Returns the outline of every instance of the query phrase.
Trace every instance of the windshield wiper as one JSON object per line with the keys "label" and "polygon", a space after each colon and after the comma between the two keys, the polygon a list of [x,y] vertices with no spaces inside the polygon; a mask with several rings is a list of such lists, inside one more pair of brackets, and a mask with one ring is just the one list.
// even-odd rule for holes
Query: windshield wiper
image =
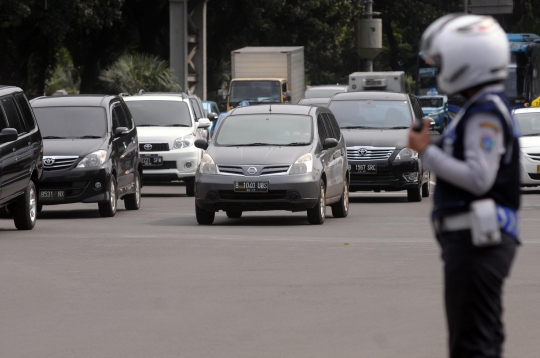
{"label": "windshield wiper", "polygon": [[363,126],[348,126],[344,127],[340,127],[343,129],[382,129],[379,127]]}
{"label": "windshield wiper", "polygon": [[279,146],[279,144],[263,143],[247,143],[245,144],[235,144],[227,145],[225,146],[235,147],[252,146]]}
{"label": "windshield wiper", "polygon": [[84,136],[76,137],[76,139],[97,139],[102,138],[102,136],[90,135],[86,135]]}
{"label": "windshield wiper", "polygon": [[160,126],[156,124],[141,124],[136,126],[141,127],[147,127],[156,126]]}
{"label": "windshield wiper", "polygon": [[163,125],[163,127],[191,127],[190,125],[182,124],[169,124],[167,125]]}
{"label": "windshield wiper", "polygon": [[394,126],[396,127],[392,127],[384,128],[385,129],[408,129],[411,127],[407,126]]}
{"label": "windshield wiper", "polygon": [[312,144],[309,142],[293,142],[291,143],[281,145],[283,146],[306,146]]}
{"label": "windshield wiper", "polygon": [[46,136],[41,138],[45,139],[67,139],[67,137],[55,136]]}

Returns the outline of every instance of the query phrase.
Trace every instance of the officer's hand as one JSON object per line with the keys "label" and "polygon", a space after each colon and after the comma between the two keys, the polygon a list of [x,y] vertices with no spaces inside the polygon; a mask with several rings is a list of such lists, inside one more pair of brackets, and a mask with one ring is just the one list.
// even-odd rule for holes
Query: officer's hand
{"label": "officer's hand", "polygon": [[422,128],[421,132],[416,132],[411,128],[409,131],[408,143],[408,147],[420,153],[430,144],[430,139],[428,131],[429,131],[431,124],[431,119],[426,119],[423,124],[423,128]]}

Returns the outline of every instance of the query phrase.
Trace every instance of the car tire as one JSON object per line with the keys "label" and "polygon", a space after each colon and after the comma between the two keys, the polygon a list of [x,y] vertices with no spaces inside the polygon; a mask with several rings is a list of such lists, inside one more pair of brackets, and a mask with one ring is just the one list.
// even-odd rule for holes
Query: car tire
{"label": "car tire", "polygon": [[37,210],[37,199],[36,188],[34,182],[30,180],[24,194],[20,196],[13,206],[13,216],[15,225],[18,230],[32,230],[35,226]]}
{"label": "car tire", "polygon": [[116,213],[117,209],[117,205],[118,199],[116,181],[114,175],[110,175],[109,191],[110,195],[109,196],[109,201],[105,202],[98,203],[99,212],[102,217],[114,217]]}
{"label": "car tire", "polygon": [[409,202],[421,202],[422,200],[422,189],[420,186],[419,188],[409,189],[407,191],[407,198]]}
{"label": "car tire", "polygon": [[189,197],[194,197],[195,195],[195,181],[194,177],[190,177],[192,178],[185,178],[184,180],[186,187],[186,195]]}
{"label": "car tire", "polygon": [[140,176],[138,172],[135,175],[135,193],[129,194],[124,196],[124,203],[126,210],[139,210],[140,206],[141,198],[141,185]]}
{"label": "car tire", "polygon": [[230,218],[234,219],[241,218],[243,212],[239,210],[227,210],[226,213],[227,217]]}
{"label": "car tire", "polygon": [[211,211],[207,211],[201,208],[200,208],[195,204],[196,217],[198,224],[203,225],[210,225],[214,222],[215,216],[215,212]]}
{"label": "car tire", "polygon": [[426,183],[425,182],[422,186],[422,197],[425,198],[429,197],[430,195],[430,176],[428,173],[428,177]]}
{"label": "car tire", "polygon": [[343,192],[339,202],[336,203],[331,206],[332,210],[332,214],[334,218],[344,218],[348,216],[349,208],[349,198],[348,181],[349,180],[345,179],[343,188]]}
{"label": "car tire", "polygon": [[326,207],[325,186],[323,180],[320,180],[320,186],[319,195],[317,203],[314,208],[308,209],[307,212],[308,222],[313,225],[320,225],[324,223],[326,215]]}

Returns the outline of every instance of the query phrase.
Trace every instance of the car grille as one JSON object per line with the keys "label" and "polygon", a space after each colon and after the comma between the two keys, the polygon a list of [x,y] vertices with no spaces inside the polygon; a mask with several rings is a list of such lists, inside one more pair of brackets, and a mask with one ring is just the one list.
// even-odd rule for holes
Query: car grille
{"label": "car grille", "polygon": [[347,156],[348,160],[363,161],[381,160],[385,160],[389,158],[392,154],[396,148],[384,147],[378,147],[360,146],[355,147],[347,147]]}
{"label": "car grille", "polygon": [[[269,166],[265,167],[248,165],[244,166],[236,166],[222,165],[218,165],[218,169],[220,174],[236,175],[241,176],[259,176],[278,175],[282,175],[288,173],[290,165],[283,165]],[[257,173],[250,175],[246,172],[251,167],[257,167]]]}
{"label": "car grille", "polygon": [[527,156],[532,160],[536,161],[540,161],[540,153],[526,153]]}
{"label": "car grille", "polygon": [[72,182],[40,182],[40,190],[65,190],[65,197],[74,197],[80,195],[85,189],[88,185],[90,181],[76,181]]}
{"label": "car grille", "polygon": [[262,170],[260,175],[271,175],[286,174],[288,171],[290,167],[291,166],[270,166],[268,167],[264,167]]}
{"label": "car grille", "polygon": [[169,151],[169,144],[167,143],[139,143],[139,147],[140,151],[145,152],[165,151]]}
{"label": "car grille", "polygon": [[47,156],[43,158],[44,170],[51,171],[56,170],[60,170],[69,169],[73,164],[79,157],[77,156]]}
{"label": "car grille", "polygon": [[244,173],[242,167],[234,166],[218,166],[218,169],[220,173],[227,174],[240,175],[244,175]]}
{"label": "car grille", "polygon": [[220,190],[218,192],[220,199],[225,200],[244,200],[249,201],[254,200],[252,201],[259,200],[282,200],[286,198],[287,190],[270,190],[266,193],[238,193],[231,190]]}
{"label": "car grille", "polygon": [[353,185],[357,183],[361,184],[361,183],[381,181],[385,181],[397,179],[393,172],[390,171],[388,167],[378,166],[377,170],[377,174],[366,174],[350,173],[351,183]]}

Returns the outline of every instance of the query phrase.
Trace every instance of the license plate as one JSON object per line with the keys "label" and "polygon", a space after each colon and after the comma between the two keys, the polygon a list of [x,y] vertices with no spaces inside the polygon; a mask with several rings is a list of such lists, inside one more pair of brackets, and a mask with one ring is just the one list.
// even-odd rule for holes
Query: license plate
{"label": "license plate", "polygon": [[540,165],[537,165],[537,174],[540,174]]}
{"label": "license plate", "polygon": [[377,165],[375,164],[351,164],[353,165],[349,165],[349,171],[353,173],[362,174],[377,174]]}
{"label": "license plate", "polygon": [[64,200],[65,198],[65,191],[55,190],[40,190],[40,194],[39,199],[41,201],[49,201]]}
{"label": "license plate", "polygon": [[259,182],[241,181],[243,182],[235,182],[234,185],[234,191],[237,192],[268,192],[269,181]]}
{"label": "license plate", "polygon": [[144,167],[145,166],[162,166],[163,164],[163,158],[160,156],[143,156],[145,157],[141,157],[141,159]]}

